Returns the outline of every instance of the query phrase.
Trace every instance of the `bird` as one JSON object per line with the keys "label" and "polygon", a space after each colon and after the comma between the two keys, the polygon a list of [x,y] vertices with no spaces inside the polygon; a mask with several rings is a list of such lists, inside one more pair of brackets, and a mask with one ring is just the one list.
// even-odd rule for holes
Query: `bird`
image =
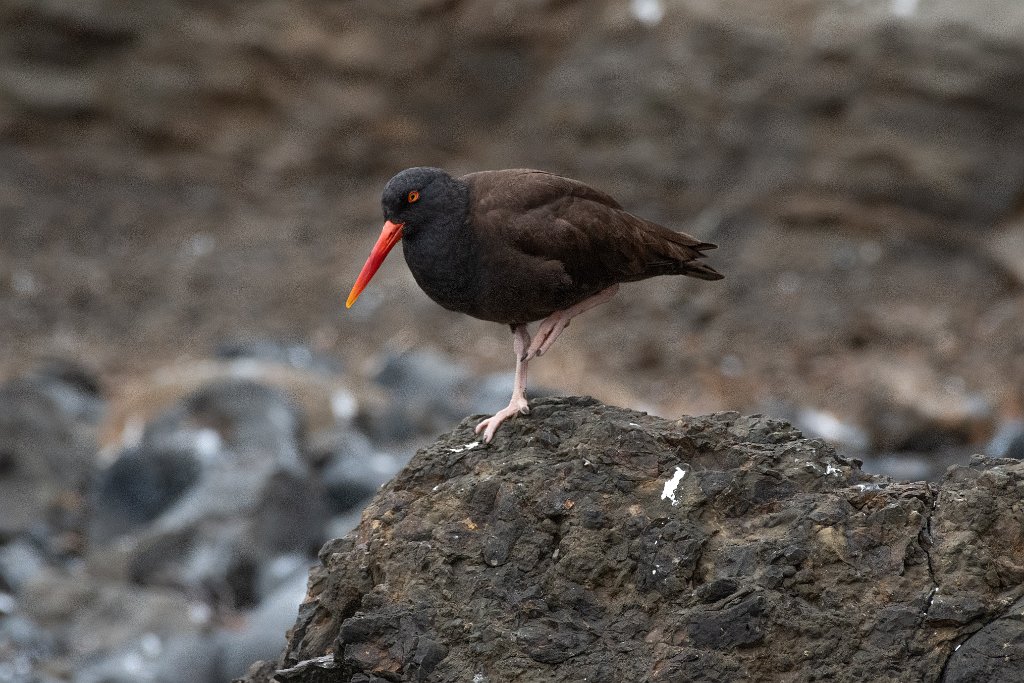
{"label": "bird", "polygon": [[[511,327],[516,368],[510,405],[480,422],[474,430],[489,444],[502,423],[513,416],[529,413],[526,389],[528,363],[547,352],[573,318],[611,299],[622,284],[664,275],[683,275],[710,281],[725,277],[702,260],[705,252],[718,246],[633,215],[607,194],[580,181],[544,171],[529,169],[479,171],[456,177],[437,167],[412,167],[395,174],[385,185],[381,199],[385,224],[345,303],[350,309],[393,247],[401,240],[406,263],[419,287],[441,307]],[[528,325],[541,321],[532,338]]]}

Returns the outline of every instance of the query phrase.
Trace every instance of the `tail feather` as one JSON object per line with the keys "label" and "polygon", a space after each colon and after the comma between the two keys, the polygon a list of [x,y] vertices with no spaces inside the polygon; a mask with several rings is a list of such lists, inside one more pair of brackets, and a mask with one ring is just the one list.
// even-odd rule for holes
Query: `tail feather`
{"label": "tail feather", "polygon": [[701,241],[685,233],[666,231],[670,234],[661,233],[667,243],[664,254],[672,259],[671,272],[705,280],[721,280],[724,276],[702,260],[706,255],[702,252],[718,248],[716,244]]}
{"label": "tail feather", "polygon": [[680,273],[691,277],[706,280],[719,280],[725,277],[709,265],[705,263],[697,261],[690,261],[683,264]]}

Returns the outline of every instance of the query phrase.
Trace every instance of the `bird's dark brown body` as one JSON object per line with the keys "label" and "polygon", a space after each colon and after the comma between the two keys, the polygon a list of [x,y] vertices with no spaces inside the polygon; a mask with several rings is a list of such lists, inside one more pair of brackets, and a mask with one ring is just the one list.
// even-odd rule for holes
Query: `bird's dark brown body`
{"label": "bird's dark brown body", "polygon": [[[386,224],[346,303],[350,307],[397,241],[403,241],[405,259],[419,286],[436,302],[448,309],[512,326],[516,364],[515,385],[509,406],[476,426],[489,442],[504,419],[529,410],[524,391],[529,360],[546,352],[574,317],[612,298],[620,284],[662,275],[685,275],[707,280],[722,279],[722,275],[701,261],[704,252],[716,246],[632,215],[606,194],[575,180],[540,171],[520,169],[471,173],[457,179],[437,168],[410,168],[394,176],[384,189],[382,200]],[[531,341],[527,323],[543,320]]]}
{"label": "bird's dark brown body", "polygon": [[473,173],[453,180],[464,188],[465,203],[454,202],[456,221],[432,232],[428,227],[402,231],[406,262],[421,288],[440,305],[481,319],[513,325],[535,321],[572,306],[617,283],[631,282],[661,275],[681,274],[711,280],[723,277],[700,260],[701,252],[716,246],[637,217],[625,211],[613,198],[580,182],[545,172],[529,170],[507,170]]}

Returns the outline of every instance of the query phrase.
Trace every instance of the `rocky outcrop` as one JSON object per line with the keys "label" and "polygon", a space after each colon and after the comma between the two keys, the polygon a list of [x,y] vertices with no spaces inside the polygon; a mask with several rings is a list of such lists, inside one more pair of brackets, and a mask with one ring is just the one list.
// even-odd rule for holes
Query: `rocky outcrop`
{"label": "rocky outcrop", "polygon": [[1024,463],[978,458],[968,467],[952,468],[940,485],[900,483],[861,472],[859,465],[776,419],[725,413],[670,421],[580,398],[535,400],[531,415],[508,423],[489,447],[476,440],[470,419],[420,453],[371,501],[357,530],[325,545],[280,662],[255,664],[246,681],[579,681],[886,680],[919,681],[1011,680],[1022,655],[1018,601],[1024,596]]}

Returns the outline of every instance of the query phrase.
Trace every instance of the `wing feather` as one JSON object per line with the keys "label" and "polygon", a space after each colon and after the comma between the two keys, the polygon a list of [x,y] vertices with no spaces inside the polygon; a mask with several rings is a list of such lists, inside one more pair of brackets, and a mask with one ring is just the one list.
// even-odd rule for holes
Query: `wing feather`
{"label": "wing feather", "polygon": [[527,257],[558,262],[577,290],[588,295],[618,282],[634,281],[658,275],[681,274],[704,279],[721,279],[721,275],[708,265],[698,262],[703,252],[716,246],[632,215],[610,196],[581,182],[546,172],[526,169],[487,171],[464,176],[463,180],[469,183],[475,199],[474,223],[486,226],[490,237],[503,247],[510,247]]}

